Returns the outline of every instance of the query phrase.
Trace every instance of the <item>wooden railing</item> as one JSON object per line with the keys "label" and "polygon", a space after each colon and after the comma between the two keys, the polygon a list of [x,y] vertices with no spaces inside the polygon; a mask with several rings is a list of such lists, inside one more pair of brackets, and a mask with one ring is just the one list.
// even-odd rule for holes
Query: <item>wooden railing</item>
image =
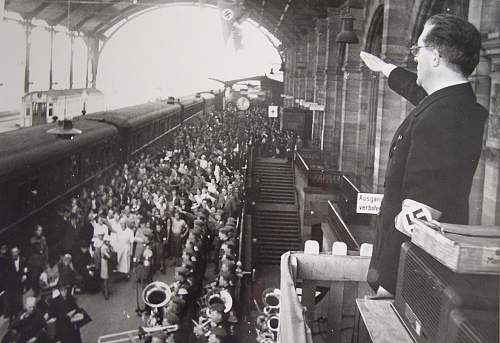
{"label": "wooden railing", "polygon": [[306,177],[308,186],[330,188],[340,188],[341,186],[343,176],[341,171],[334,170],[326,168],[320,163],[321,161],[315,159],[309,159],[305,156],[303,156],[304,152],[302,151],[294,151],[294,160],[296,165]]}
{"label": "wooden railing", "polygon": [[345,242],[349,250],[356,251],[360,249],[360,246],[353,234],[350,231],[347,225],[342,218],[342,216],[335,208],[332,202],[328,200],[328,215],[327,220],[329,225],[333,231],[333,233],[337,240],[340,241]]}
{"label": "wooden railing", "polygon": [[341,181],[340,185],[341,193],[341,200],[339,201],[339,205],[341,208],[342,216],[347,220],[352,219],[356,214],[356,207],[359,190],[349,178],[345,175],[343,175]]}
{"label": "wooden railing", "polygon": [[342,176],[342,172],[339,171],[319,169],[310,169],[308,176],[308,186],[315,186],[329,188],[339,188],[341,184]]}
{"label": "wooden railing", "polygon": [[308,254],[300,252],[289,252],[282,257],[281,272],[281,301],[283,305],[280,310],[280,337],[282,342],[292,343],[313,342],[350,342],[355,329],[354,320],[356,307],[354,299],[373,294],[367,282],[367,278],[370,256],[364,256],[365,248],[360,251],[334,255],[330,254]]}

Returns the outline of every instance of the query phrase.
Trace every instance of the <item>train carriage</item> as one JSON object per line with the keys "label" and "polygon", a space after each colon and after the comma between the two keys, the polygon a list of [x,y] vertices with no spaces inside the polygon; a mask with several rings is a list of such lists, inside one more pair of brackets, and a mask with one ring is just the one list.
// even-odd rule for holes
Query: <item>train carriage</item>
{"label": "train carriage", "polygon": [[179,102],[182,107],[182,123],[187,122],[191,119],[200,115],[205,114],[205,99],[202,97],[190,96],[180,97]]}
{"label": "train carriage", "polygon": [[22,98],[21,120],[20,126],[26,127],[39,125],[49,123],[58,119],[72,119],[86,113],[90,113],[104,110],[104,96],[102,92],[96,89],[88,88],[82,88],[80,89],[48,90],[44,91],[36,91],[25,94]]}
{"label": "train carriage", "polygon": [[159,101],[105,112],[99,112],[85,117],[84,119],[103,122],[116,126],[120,133],[120,145],[121,155],[120,157],[123,163],[130,157],[141,151],[157,140],[161,138],[167,133],[174,129],[179,125],[181,112],[181,104],[169,104]]}
{"label": "train carriage", "polygon": [[34,223],[43,222],[42,217],[63,199],[74,195],[78,189],[87,184],[105,171],[118,164],[126,162],[129,158],[150,147],[163,146],[168,142],[176,128],[180,126],[184,120],[191,120],[216,108],[220,102],[221,93],[216,95],[206,92],[196,96],[185,96],[173,104],[160,101],[82,116],[73,120],[74,127],[82,131],[81,135],[76,136],[71,140],[61,140],[46,132],[55,127],[56,123],[35,126],[7,133],[0,134],[0,236],[4,241],[19,242],[25,241],[28,233],[24,233],[24,228],[32,229]]}
{"label": "train carriage", "polygon": [[[70,140],[61,140],[46,132],[59,124],[53,123],[0,134],[0,235],[4,238],[11,228],[31,226],[31,221],[38,213],[77,191],[80,187],[89,182],[100,174],[116,165],[118,153],[118,132],[116,128],[107,124],[83,120],[75,120],[74,127],[82,131],[81,135],[76,136]],[[23,234],[19,235],[16,229],[16,233],[7,235],[16,241],[22,241]]]}

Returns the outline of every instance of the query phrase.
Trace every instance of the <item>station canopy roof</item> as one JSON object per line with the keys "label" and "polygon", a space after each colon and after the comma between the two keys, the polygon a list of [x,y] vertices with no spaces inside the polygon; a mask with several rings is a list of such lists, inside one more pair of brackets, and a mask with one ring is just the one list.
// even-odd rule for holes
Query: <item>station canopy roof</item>
{"label": "station canopy roof", "polygon": [[[5,0],[5,10],[20,14],[24,19],[42,19],[52,26],[60,25],[68,27],[68,12],[70,16],[69,30],[81,32],[86,35],[106,39],[108,30],[118,24],[143,11],[151,10],[160,6],[180,4],[209,5],[216,7],[222,2],[233,2],[237,0],[200,0],[196,1],[178,0],[71,0],[68,10],[68,0]],[[314,28],[314,20],[318,17],[327,17],[327,7],[338,7],[346,1],[344,0],[240,0],[244,7],[244,12],[246,16],[262,26],[269,32],[286,45],[294,44],[302,35]]]}

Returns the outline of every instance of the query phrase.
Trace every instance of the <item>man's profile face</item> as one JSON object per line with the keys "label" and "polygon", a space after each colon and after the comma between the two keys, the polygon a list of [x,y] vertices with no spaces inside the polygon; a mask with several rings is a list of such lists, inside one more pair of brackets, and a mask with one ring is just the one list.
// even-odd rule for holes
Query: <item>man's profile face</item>
{"label": "man's profile face", "polygon": [[432,47],[426,47],[425,39],[430,31],[433,29],[433,25],[425,24],[422,32],[417,41],[417,45],[420,47],[417,54],[414,58],[414,60],[417,64],[417,78],[416,82],[418,86],[424,86],[425,82],[429,80],[431,69],[431,63],[434,56],[434,51]]}

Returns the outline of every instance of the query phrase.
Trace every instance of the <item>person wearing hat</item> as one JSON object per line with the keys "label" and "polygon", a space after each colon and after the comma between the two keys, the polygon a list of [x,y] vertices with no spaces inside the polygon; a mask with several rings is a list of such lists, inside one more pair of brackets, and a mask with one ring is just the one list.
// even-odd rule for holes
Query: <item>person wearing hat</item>
{"label": "person wearing hat", "polygon": [[51,302],[49,309],[49,313],[50,317],[56,318],[56,330],[58,339],[62,343],[81,343],[80,328],[79,322],[83,319],[83,315],[81,314],[81,310],[77,304],[75,298],[69,293],[70,285],[60,285],[58,288],[59,293]]}
{"label": "person wearing hat", "polygon": [[102,289],[105,299],[108,300],[109,298],[109,261],[111,258],[111,239],[109,235],[105,235],[103,238],[103,243],[100,249],[100,258],[101,256],[100,265],[100,276],[102,280]]}
{"label": "person wearing hat", "polygon": [[83,292],[94,292],[98,291],[99,287],[99,283],[98,276],[96,273],[95,266],[89,251],[89,243],[83,240],[79,243],[79,248],[74,254],[73,259],[73,263],[76,273],[82,277],[82,282],[80,286]]}

